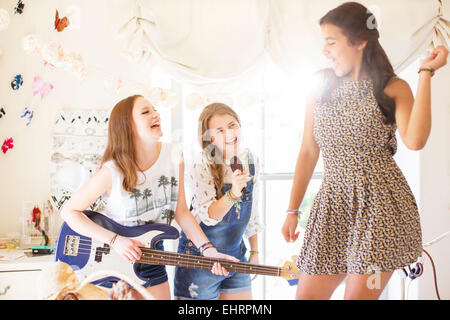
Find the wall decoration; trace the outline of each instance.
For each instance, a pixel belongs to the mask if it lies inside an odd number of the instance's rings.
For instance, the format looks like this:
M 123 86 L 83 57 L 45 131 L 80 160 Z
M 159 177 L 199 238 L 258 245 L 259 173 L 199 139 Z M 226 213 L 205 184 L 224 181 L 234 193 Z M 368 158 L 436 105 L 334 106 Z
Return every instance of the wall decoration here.
M 52 203 L 57 210 L 60 210 L 64 203 L 70 198 L 71 194 L 79 189 L 99 168 L 104 151 L 106 147 L 108 127 L 109 111 L 103 110 L 78 110 L 66 109 L 60 111 L 56 117 L 54 124 L 50 158 L 51 188 L 51 199 Z M 105 201 L 100 197 L 89 209 L 100 211 L 104 208 Z
M 34 114 L 34 110 L 26 106 L 25 105 L 23 112 L 22 110 L 22 114 L 20 116 L 21 119 L 25 120 L 26 126 L 30 126 L 28 125 L 30 124 Z
M 42 48 L 42 44 L 41 40 L 39 36 L 35 34 L 29 34 L 23 38 L 22 43 L 22 47 L 23 49 L 26 53 L 34 56 L 40 54 L 40 52 Z
M 154 106 L 158 108 L 158 107 L 173 108 L 177 103 L 179 99 L 175 91 L 169 90 L 165 90 L 161 88 L 156 87 L 151 89 L 150 89 L 147 96 L 146 97 Z
M 187 95 L 185 99 L 185 104 L 188 109 L 193 110 L 198 110 L 203 108 L 211 103 L 217 102 L 221 102 L 230 106 L 233 106 L 234 100 L 232 96 L 228 94 L 216 93 L 208 93 L 203 95 L 194 92 Z
M 39 94 L 41 95 L 41 99 L 46 95 L 52 91 L 54 87 L 53 85 L 49 83 L 45 83 L 41 77 L 37 76 L 35 76 L 33 82 L 33 95 Z
M 65 16 L 62 18 L 59 17 L 59 13 L 57 9 L 56 12 L 54 26 L 55 24 L 55 30 L 59 31 L 57 32 L 61 32 L 67 27 L 68 27 L 70 23 L 68 18 Z
M 25 4 L 20 0 L 18 0 L 15 7 L 14 8 L 14 13 L 17 14 L 22 14 L 24 10 Z
M 179 99 L 178 95 L 173 90 L 149 86 L 149 85 L 124 78 L 96 67 L 85 64 L 82 56 L 76 53 L 70 51 L 63 47 L 60 43 L 54 42 L 48 42 L 42 41 L 38 35 L 34 34 L 29 34 L 22 39 L 22 48 L 28 54 L 33 55 L 41 55 L 46 66 L 49 65 L 56 68 L 61 68 L 72 73 L 81 80 L 85 80 L 89 76 L 95 75 L 103 79 L 104 87 L 106 91 L 112 94 L 116 94 L 122 89 L 128 92 L 131 91 L 144 96 L 153 104 L 158 107 L 171 108 L 177 104 Z
M 11 86 L 13 90 L 18 90 L 23 84 L 23 76 L 20 74 L 19 74 L 15 76 L 11 82 Z
M 8 150 L 12 149 L 14 146 L 14 141 L 12 137 L 11 138 L 5 139 L 1 148 L 3 153 L 6 154 Z
M 21 245 L 25 247 L 31 244 L 45 244 L 49 242 L 49 237 L 54 237 L 56 230 L 55 217 L 53 207 L 49 200 L 45 201 L 30 201 L 22 201 L 22 228 Z
M 1 118 L 6 115 L 6 113 L 3 107 L 1 108 L 0 109 L 0 118 Z
M 83 60 L 83 57 L 79 54 L 70 51 L 64 48 L 61 44 L 56 42 L 52 42 L 41 46 L 41 54 L 44 60 L 56 67 L 61 68 L 67 71 L 71 72 L 75 75 L 81 80 L 86 80 L 88 73 L 88 69 Z M 36 43 L 33 50 L 37 50 L 39 47 Z

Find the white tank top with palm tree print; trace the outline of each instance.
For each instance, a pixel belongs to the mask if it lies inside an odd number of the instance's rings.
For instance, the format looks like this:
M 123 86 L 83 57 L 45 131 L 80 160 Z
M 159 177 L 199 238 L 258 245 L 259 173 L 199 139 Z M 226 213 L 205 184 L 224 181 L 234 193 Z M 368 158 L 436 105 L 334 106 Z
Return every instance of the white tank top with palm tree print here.
M 104 165 L 112 171 L 112 184 L 110 196 L 104 195 L 107 205 L 104 214 L 120 224 L 127 226 L 134 226 L 152 223 L 171 223 L 174 217 L 178 196 L 179 166 L 181 158 L 181 148 L 177 145 L 162 142 L 160 154 L 157 160 L 152 167 L 142 173 L 138 171 L 138 183 L 131 193 L 125 191 L 122 186 L 123 180 L 123 174 L 117 169 L 113 160 L 108 161 Z

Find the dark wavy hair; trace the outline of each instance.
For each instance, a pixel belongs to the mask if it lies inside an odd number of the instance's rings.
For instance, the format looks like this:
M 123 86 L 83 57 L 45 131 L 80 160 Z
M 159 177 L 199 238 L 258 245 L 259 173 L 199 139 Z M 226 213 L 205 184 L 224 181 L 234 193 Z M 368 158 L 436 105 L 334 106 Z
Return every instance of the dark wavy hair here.
M 373 81 L 375 97 L 378 103 L 379 108 L 384 116 L 384 122 L 389 125 L 395 121 L 395 104 L 394 100 L 385 94 L 384 90 L 390 79 L 396 76 L 388 57 L 379 42 L 379 33 L 377 29 L 377 22 L 374 15 L 364 6 L 356 2 L 347 2 L 330 11 L 320 19 L 319 24 L 331 24 L 340 28 L 342 33 L 346 36 L 350 44 L 354 45 L 363 41 L 367 41 L 366 47 L 364 48 L 362 66 L 361 71 L 366 72 Z M 331 72 L 324 73 L 328 80 L 322 93 L 322 99 L 329 97 L 331 90 L 335 87 L 337 80 L 330 77 Z

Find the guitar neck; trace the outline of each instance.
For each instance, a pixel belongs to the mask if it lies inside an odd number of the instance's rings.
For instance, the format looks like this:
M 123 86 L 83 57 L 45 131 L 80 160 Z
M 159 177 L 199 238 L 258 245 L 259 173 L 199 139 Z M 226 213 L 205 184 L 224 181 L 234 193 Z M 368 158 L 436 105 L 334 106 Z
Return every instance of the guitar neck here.
M 176 253 L 141 247 L 142 255 L 138 263 L 157 265 L 168 265 L 189 268 L 202 269 L 209 270 L 213 267 L 214 263 L 218 262 L 230 272 L 231 272 L 266 275 L 273 276 L 280 276 L 281 268 L 277 267 L 246 263 L 242 262 L 235 262 L 223 259 L 211 258 L 200 256 Z

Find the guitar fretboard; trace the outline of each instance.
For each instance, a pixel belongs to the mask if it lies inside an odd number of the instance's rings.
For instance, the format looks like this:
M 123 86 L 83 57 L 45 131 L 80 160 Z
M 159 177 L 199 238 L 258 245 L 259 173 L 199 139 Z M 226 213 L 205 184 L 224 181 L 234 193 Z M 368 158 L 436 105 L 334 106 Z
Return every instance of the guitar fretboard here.
M 142 247 L 140 248 L 142 252 L 141 258 L 138 263 L 158 265 L 168 265 L 189 268 L 204 269 L 209 270 L 213 267 L 214 263 L 218 262 L 230 272 L 267 275 L 272 276 L 280 276 L 281 268 L 277 267 L 246 263 L 242 262 L 234 262 L 229 260 L 213 258 L 163 251 Z

